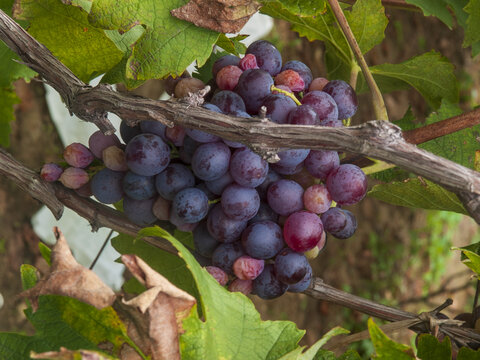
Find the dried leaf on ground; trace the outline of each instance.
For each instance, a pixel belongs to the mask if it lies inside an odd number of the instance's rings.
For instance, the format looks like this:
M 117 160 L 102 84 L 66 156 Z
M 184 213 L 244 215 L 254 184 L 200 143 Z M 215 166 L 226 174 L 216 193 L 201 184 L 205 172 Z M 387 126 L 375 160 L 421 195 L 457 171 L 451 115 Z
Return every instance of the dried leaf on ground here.
M 224 33 L 235 33 L 239 32 L 248 20 L 261 6 L 258 2 L 250 0 L 192 0 L 185 5 L 171 11 L 172 15 L 178 18 L 192 23 L 198 26 Z
M 68 296 L 77 299 L 93 306 L 99 309 L 112 305 L 116 297 L 114 292 L 92 271 L 77 263 L 72 254 L 65 238 L 58 228 L 54 226 L 54 232 L 57 242 L 52 250 L 51 257 L 52 264 L 49 275 L 46 278 L 39 281 L 36 286 L 20 294 L 21 296 L 26 297 L 31 300 L 33 308 L 36 310 L 39 296 L 48 294 Z
M 141 259 L 134 255 L 122 255 L 122 261 L 137 280 L 145 286 L 147 290 L 133 299 L 123 302 L 126 304 L 139 309 L 141 313 L 147 314 L 148 327 L 148 331 L 151 342 L 151 352 L 153 360 L 168 359 L 180 359 L 179 336 L 183 331 L 181 324 L 183 319 L 189 315 L 191 308 L 195 305 L 196 301 L 194 297 L 176 287 L 161 275 L 156 272 L 151 268 Z

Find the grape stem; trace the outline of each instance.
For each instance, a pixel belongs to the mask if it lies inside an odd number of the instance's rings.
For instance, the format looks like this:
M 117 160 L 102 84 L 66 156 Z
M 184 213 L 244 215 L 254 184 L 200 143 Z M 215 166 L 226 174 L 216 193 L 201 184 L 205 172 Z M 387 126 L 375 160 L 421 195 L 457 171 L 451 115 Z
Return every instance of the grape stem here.
M 383 97 L 370 71 L 359 46 L 356 40 L 345 16 L 337 0 L 328 0 L 328 2 L 347 41 L 360 67 L 371 92 L 375 115 L 378 120 L 389 120 Z
M 270 92 L 276 91 L 283 94 L 288 97 L 292 99 L 298 106 L 302 105 L 300 101 L 297 99 L 293 93 L 287 91 L 277 87 L 276 88 L 273 84 L 270 89 L 272 91 Z

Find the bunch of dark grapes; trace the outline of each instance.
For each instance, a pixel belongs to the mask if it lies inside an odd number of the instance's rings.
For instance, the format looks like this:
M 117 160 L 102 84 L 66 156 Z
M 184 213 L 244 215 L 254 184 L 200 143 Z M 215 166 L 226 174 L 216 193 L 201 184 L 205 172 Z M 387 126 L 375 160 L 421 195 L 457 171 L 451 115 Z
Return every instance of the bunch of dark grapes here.
M 151 225 L 159 220 L 169 221 L 181 231 L 193 231 L 195 252 L 211 262 L 206 269 L 223 285 L 234 291 L 253 293 L 264 299 L 272 299 L 288 291 L 300 293 L 310 286 L 313 271 L 308 260 L 317 256 L 326 243 L 326 232 L 340 239 L 350 238 L 358 227 L 354 215 L 342 206 L 355 204 L 364 197 L 367 189 L 367 179 L 359 167 L 349 164 L 340 165 L 339 156 L 335 151 L 301 149 L 285 149 L 277 154 L 281 160 L 271 165 L 243 144 L 226 140 L 202 131 L 175 126 L 171 129 L 156 121 L 144 121 L 134 128 L 121 123 L 120 132 L 124 144 L 114 135 L 106 136 L 97 131 L 90 137 L 88 148 L 80 144 L 69 145 L 64 152 L 65 161 L 71 166 L 64 170 L 56 164 L 46 164 L 41 171 L 42 177 L 49 181 L 60 180 L 64 185 L 77 191 L 84 196 L 93 196 L 102 203 L 113 204 L 123 199 L 123 211 L 131 221 L 141 226 Z M 340 80 L 313 79 L 310 69 L 300 61 L 289 61 L 283 64 L 279 51 L 269 42 L 260 40 L 251 44 L 243 58 L 227 55 L 217 60 L 212 71 L 217 88 L 210 102 L 202 106 L 212 111 L 245 118 L 254 117 L 264 105 L 268 119 L 279 124 L 313 125 L 339 127 L 356 112 L 357 106 L 356 94 L 348 84 Z M 180 77 L 167 79 L 167 91 L 176 97 L 184 97 L 205 87 L 202 81 L 185 74 Z

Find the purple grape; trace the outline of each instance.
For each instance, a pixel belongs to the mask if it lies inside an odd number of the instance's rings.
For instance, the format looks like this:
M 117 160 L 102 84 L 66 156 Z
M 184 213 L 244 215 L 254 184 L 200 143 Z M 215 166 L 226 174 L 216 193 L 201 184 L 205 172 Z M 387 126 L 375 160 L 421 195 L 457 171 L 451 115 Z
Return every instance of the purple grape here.
M 261 298 L 266 300 L 275 298 L 279 297 L 285 293 L 288 289 L 288 285 L 279 281 L 275 275 L 274 268 L 272 264 L 268 264 L 264 266 L 264 271 L 253 281 L 253 285 L 252 292 Z
M 307 210 L 317 214 L 321 214 L 326 212 L 330 208 L 332 201 L 331 197 L 325 185 L 321 184 L 314 184 L 306 189 L 303 196 L 304 204 Z
M 224 90 L 215 94 L 211 100 L 212 104 L 216 105 L 223 113 L 228 114 L 238 110 L 245 111 L 246 107 L 243 99 L 236 93 L 232 91 L 228 90 Z
M 282 179 L 282 177 L 272 169 L 270 168 L 268 172 L 265 181 L 256 188 L 258 192 L 261 199 L 261 200 L 265 200 L 267 199 L 267 195 L 268 187 L 273 183 L 278 180 Z
M 329 82 L 328 79 L 321 77 L 316 77 L 318 78 L 314 78 L 308 89 L 310 92 L 315 90 L 322 91 L 326 84 Z
M 152 176 L 157 174 L 164 170 L 168 165 L 170 161 L 170 149 L 168 146 L 159 136 L 151 134 L 140 134 L 133 138 L 127 145 L 125 152 L 127 164 L 130 170 L 140 175 L 147 176 Z
M 347 216 L 344 210 L 338 207 L 334 207 L 329 209 L 321 215 L 321 219 L 324 226 L 325 231 L 329 233 L 335 233 L 340 231 L 344 229 L 346 225 L 347 221 Z
M 94 156 L 87 147 L 80 143 L 72 143 L 65 148 L 63 153 L 63 157 L 67 163 L 73 167 L 82 168 L 86 168 L 94 160 Z
M 221 205 L 224 212 L 231 219 L 242 221 L 247 221 L 254 217 L 258 211 L 260 204 L 260 199 L 258 193 L 255 189 L 244 187 L 234 183 L 227 186 L 222 194 L 221 201 Z
M 171 211 L 182 221 L 186 223 L 196 223 L 203 219 L 208 214 L 208 199 L 204 192 L 199 189 L 191 187 L 193 188 L 186 188 L 178 192 L 173 199 Z
M 274 164 L 286 168 L 290 167 L 294 167 L 303 162 L 309 154 L 310 150 L 306 149 L 291 149 L 278 152 L 278 156 L 279 156 L 281 160 Z
M 239 242 L 234 243 L 230 243 L 220 244 L 215 250 L 212 255 L 212 261 L 213 265 L 222 269 L 228 274 L 233 275 L 233 265 L 236 259 L 245 254 Z
M 233 271 L 237 278 L 244 280 L 253 280 L 263 271 L 264 267 L 264 260 L 256 259 L 246 255 L 243 255 L 235 260 L 233 267 Z
M 188 136 L 185 136 L 183 146 L 179 148 L 179 157 L 181 161 L 187 164 L 191 164 L 191 161 L 194 153 L 200 144 Z
M 304 252 L 313 248 L 318 244 L 322 237 L 323 231 L 323 225 L 320 219 L 316 214 L 306 211 L 301 211 L 290 214 L 284 225 L 283 233 L 286 244 L 293 250 L 297 252 Z
M 90 151 L 98 158 L 101 159 L 102 157 L 102 153 L 104 149 L 110 146 L 115 146 L 113 145 L 119 146 L 121 145 L 120 141 L 115 134 L 111 135 L 105 135 L 99 130 L 90 135 L 88 143 Z
M 128 197 L 124 197 L 123 204 L 123 210 L 128 219 L 134 223 L 140 226 L 146 226 L 154 223 L 157 219 L 152 210 L 153 206 L 155 202 L 155 198 L 148 199 L 144 200 L 135 200 Z
M 278 173 L 282 175 L 294 175 L 300 173 L 303 168 L 303 162 L 300 163 L 300 164 L 292 166 L 284 166 L 276 164 L 275 163 L 271 164 L 272 169 L 276 171 Z
M 319 122 L 319 124 L 320 126 L 336 128 L 340 128 L 344 127 L 342 120 L 327 119 Z
M 125 158 L 125 154 L 123 150 L 117 146 L 110 146 L 103 150 L 102 155 L 103 162 L 106 167 L 111 170 L 116 171 L 127 171 L 128 169 Z
M 230 173 L 235 181 L 242 186 L 255 188 L 256 187 L 263 183 L 266 178 L 268 171 L 268 163 L 258 155 L 246 148 L 236 149 L 231 158 L 230 165 Z
M 251 54 L 246 54 L 240 61 L 238 66 L 243 70 L 252 69 L 257 69 L 259 68 L 257 63 L 255 55 Z
M 258 259 L 269 259 L 273 257 L 284 248 L 285 244 L 283 238 L 282 230 L 278 224 L 272 221 L 265 220 L 257 222 L 250 225 L 243 231 L 241 239 L 243 247 L 248 255 Z
M 211 111 L 213 111 L 218 113 L 222 113 L 221 109 L 217 106 L 213 104 L 209 103 L 204 103 L 202 106 L 202 107 Z
M 177 163 L 173 163 L 168 166 L 165 170 L 155 176 L 155 186 L 158 192 L 164 199 L 168 200 L 172 200 L 178 192 L 186 188 L 193 187 L 195 184 L 195 178 L 192 172 L 184 165 Z
M 325 181 L 329 173 L 335 169 L 339 167 L 340 163 L 339 157 L 337 152 L 333 151 L 325 150 L 311 150 L 304 163 L 305 167 L 310 174 L 315 177 L 323 181 Z
M 287 216 L 297 211 L 302 210 L 304 206 L 303 201 L 303 188 L 299 184 L 292 180 L 282 179 L 275 182 L 268 187 L 267 198 L 268 204 L 274 211 L 280 215 Z
M 366 194 L 367 188 L 367 180 L 366 176 L 358 166 L 351 164 L 343 164 L 329 173 L 326 182 L 327 188 L 333 200 L 337 202 L 340 205 L 351 205 L 356 203 L 363 199 Z
M 89 178 L 88 174 L 84 169 L 72 167 L 68 167 L 70 168 L 65 169 L 58 180 L 66 187 L 72 189 L 78 189 L 89 182 Z
M 299 92 L 305 90 L 305 83 L 303 79 L 298 72 L 290 69 L 282 71 L 276 75 L 274 80 L 276 87 L 285 86 L 289 88 L 291 92 Z
M 297 107 L 296 103 L 289 97 L 282 94 L 278 95 L 270 94 L 264 97 L 261 105 L 267 108 L 266 116 L 272 121 L 279 124 L 286 124 L 289 112 Z
M 248 46 L 245 54 L 251 54 L 255 55 L 256 61 L 259 68 L 267 72 L 272 76 L 277 75 L 280 71 L 282 67 L 282 59 L 280 53 L 274 45 L 267 41 L 263 40 L 257 40 Z
M 220 137 L 197 129 L 186 129 L 186 134 L 191 138 L 196 141 L 200 143 L 208 143 L 220 141 Z
M 311 106 L 316 112 L 320 121 L 325 119 L 330 120 L 338 120 L 338 109 L 336 104 L 333 98 L 328 94 L 324 92 L 320 91 L 311 91 L 304 96 L 301 101 L 302 104 L 306 104 Z
M 285 283 L 289 284 L 293 284 L 297 283 L 302 280 L 307 273 L 308 267 L 310 266 L 307 259 L 303 254 L 295 252 L 287 248 L 278 253 L 275 258 L 274 268 L 277 279 Z
M 287 124 L 298 125 L 319 125 L 320 121 L 316 112 L 310 105 L 305 104 L 297 107 L 293 109 L 288 113 L 287 120 Z
M 155 201 L 152 207 L 152 211 L 155 216 L 160 220 L 167 221 L 170 219 L 170 214 L 171 202 L 162 198 L 161 196 L 158 196 Z
M 173 224 L 176 228 L 177 229 L 184 232 L 191 232 L 195 229 L 198 224 L 198 222 L 190 223 L 188 223 L 182 220 L 174 211 L 170 211 L 170 216 L 169 220 L 171 224 Z
M 165 136 L 166 140 L 171 142 L 176 146 L 183 146 L 184 140 L 186 135 L 186 131 L 183 127 L 179 125 L 175 125 L 174 127 L 168 128 L 165 129 Z
M 283 64 L 282 68 L 281 69 L 282 72 L 286 70 L 292 70 L 298 73 L 302 78 L 305 84 L 305 89 L 308 89 L 312 81 L 313 77 L 312 73 L 309 67 L 302 62 L 296 60 L 292 60 Z
M 216 78 L 218 71 L 224 67 L 229 65 L 233 65 L 238 66 L 241 59 L 239 57 L 232 55 L 225 55 L 215 61 L 212 67 L 212 74 L 214 79 Z
M 105 204 L 112 204 L 117 202 L 121 200 L 124 194 L 122 184 L 123 178 L 125 174 L 124 172 L 113 171 L 105 167 L 94 175 L 91 181 L 91 189 L 93 194 L 97 200 Z
M 49 182 L 53 182 L 58 180 L 62 174 L 63 170 L 60 166 L 54 163 L 46 163 L 48 164 L 44 164 L 40 172 L 40 176 L 45 180 Z
M 257 114 L 262 104 L 263 98 L 271 93 L 271 87 L 273 84 L 273 79 L 268 73 L 260 69 L 254 69 L 252 70 L 247 70 L 243 72 L 235 89 L 235 92 L 240 95 L 244 102 L 245 103 L 246 111 L 251 114 Z
M 343 211 L 346 217 L 346 222 L 344 228 L 340 230 L 335 232 L 331 232 L 331 234 L 337 238 L 342 239 L 346 239 L 352 237 L 355 232 L 357 228 L 357 222 L 355 216 L 350 211 L 343 209 Z
M 211 181 L 206 181 L 205 184 L 208 189 L 209 190 L 214 194 L 220 196 L 228 185 L 232 184 L 234 181 L 229 172 L 227 171 L 226 173 L 219 178 Z
M 206 221 L 202 221 L 193 231 L 193 238 L 195 250 L 201 255 L 208 258 L 211 258 L 214 251 L 220 243 L 212 237 L 208 231 Z
M 215 266 L 206 266 L 205 268 L 208 273 L 213 276 L 221 286 L 225 286 L 227 284 L 228 280 L 228 276 L 226 272 L 220 268 Z
M 156 135 L 162 138 L 162 140 L 167 141 L 166 137 L 165 136 L 166 125 L 163 124 L 158 121 L 152 120 L 147 120 L 140 122 L 140 128 L 143 134 L 144 133 L 148 133 Z
M 253 218 L 249 220 L 248 225 L 250 225 L 256 222 L 265 221 L 267 220 L 275 222 L 279 221 L 278 220 L 278 214 L 275 213 L 268 204 L 262 201 L 261 200 L 259 209 L 257 213 Z
M 207 222 L 207 227 L 209 232 L 213 238 L 220 242 L 229 243 L 233 242 L 239 239 L 243 231 L 247 225 L 247 221 L 240 221 L 231 219 L 224 213 L 222 209 L 221 204 L 216 204 L 210 211 L 208 215 Z
M 136 136 L 142 133 L 141 129 L 139 125 L 133 126 L 134 127 L 127 125 L 126 121 L 122 121 L 120 125 L 120 133 L 121 137 L 125 143 L 127 143 Z
M 193 156 L 191 165 L 194 174 L 203 181 L 211 181 L 219 178 L 225 174 L 228 171 L 231 153 L 227 145 L 221 142 L 209 143 L 200 145 L 196 150 Z
M 245 295 L 249 295 L 252 291 L 253 281 L 251 280 L 243 280 L 236 278 L 238 279 L 235 279 L 229 284 L 228 289 L 231 292 L 240 292 L 244 294 Z
M 154 181 L 154 177 L 148 177 L 136 174 L 132 172 L 127 172 L 124 177 L 122 183 L 122 188 L 125 194 L 131 198 L 135 200 L 145 200 L 153 197 L 156 193 Z
M 338 119 L 346 119 L 352 117 L 356 113 L 358 106 L 358 102 L 356 94 L 353 88 L 349 84 L 344 81 L 340 80 L 331 80 L 324 86 L 323 91 L 327 93 L 332 96 L 336 103 L 338 107 Z
M 309 265 L 307 269 L 307 272 L 303 279 L 298 282 L 294 284 L 289 285 L 288 290 L 286 291 L 291 292 L 298 293 L 303 292 L 309 288 L 311 283 L 313 274 L 312 273 L 312 269 L 310 265 Z
M 222 90 L 233 90 L 237 84 L 239 78 L 244 71 L 237 66 L 233 65 L 227 65 L 221 69 L 217 74 L 216 78 L 215 78 L 218 88 Z

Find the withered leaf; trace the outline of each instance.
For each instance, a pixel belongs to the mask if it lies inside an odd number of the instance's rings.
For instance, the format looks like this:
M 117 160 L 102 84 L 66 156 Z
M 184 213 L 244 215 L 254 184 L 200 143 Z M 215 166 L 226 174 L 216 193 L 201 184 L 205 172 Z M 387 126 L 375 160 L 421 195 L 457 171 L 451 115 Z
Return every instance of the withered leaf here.
M 40 359 L 63 360 L 79 360 L 77 359 L 86 360 L 111 360 L 115 358 L 103 354 L 96 351 L 86 350 L 69 350 L 61 346 L 60 351 L 52 351 L 40 353 L 31 352 L 30 357 L 33 359 Z
M 148 289 L 144 292 L 131 300 L 124 301 L 125 304 L 139 309 L 142 313 L 147 314 L 148 330 L 151 343 L 151 352 L 153 360 L 168 359 L 180 359 L 179 338 L 179 334 L 183 332 L 182 325 L 182 320 L 188 316 L 192 307 L 195 305 L 196 301 L 194 297 L 173 285 L 164 277 L 156 272 L 151 268 L 141 259 L 134 255 L 122 255 L 122 261 L 133 275 Z
M 261 6 L 257 1 L 247 0 L 191 0 L 185 5 L 171 11 L 172 15 L 178 18 L 192 23 L 198 26 L 224 33 L 235 33 L 239 32 L 248 20 Z
M 112 305 L 116 297 L 114 292 L 92 271 L 77 263 L 72 254 L 64 236 L 58 228 L 54 226 L 54 232 L 57 242 L 53 248 L 51 255 L 52 264 L 49 275 L 44 279 L 40 280 L 34 287 L 19 295 L 30 299 L 35 311 L 38 306 L 38 296 L 48 294 L 68 296 L 74 298 L 91 305 L 99 309 Z

